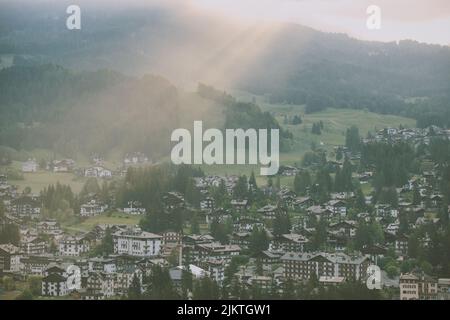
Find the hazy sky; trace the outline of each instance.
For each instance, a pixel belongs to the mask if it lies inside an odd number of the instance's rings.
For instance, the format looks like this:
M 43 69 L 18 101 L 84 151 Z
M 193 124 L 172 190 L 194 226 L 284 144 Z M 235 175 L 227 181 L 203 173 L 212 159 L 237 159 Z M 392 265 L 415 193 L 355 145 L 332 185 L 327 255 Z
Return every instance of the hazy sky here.
M 220 14 L 249 21 L 260 20 L 286 21 L 309 26 L 323 31 L 338 32 L 344 32 L 358 38 L 372 40 L 389 41 L 405 39 L 412 39 L 422 42 L 450 45 L 450 0 L 190 0 L 194 7 Z M 368 16 L 366 12 L 369 5 L 378 5 L 381 9 L 381 30 L 370 30 L 365 26 Z
M 385 41 L 393 41 L 405 39 L 411 39 L 423 42 L 450 45 L 450 0 L 0 0 L 0 4 L 4 2 L 31 2 L 35 4 L 42 2 L 51 2 L 83 5 L 84 4 L 123 8 L 125 6 L 162 4 L 182 11 L 191 10 L 217 14 L 247 22 L 263 20 L 298 23 L 323 31 L 346 33 L 354 37 L 361 39 Z M 366 10 L 371 5 L 378 5 L 381 9 L 381 30 L 367 30 L 366 23 L 368 17 Z

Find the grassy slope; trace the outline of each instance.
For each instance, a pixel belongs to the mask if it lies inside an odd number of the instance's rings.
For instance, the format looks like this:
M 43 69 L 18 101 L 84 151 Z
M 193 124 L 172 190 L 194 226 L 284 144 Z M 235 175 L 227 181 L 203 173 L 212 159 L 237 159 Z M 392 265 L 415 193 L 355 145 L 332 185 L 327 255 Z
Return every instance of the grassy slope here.
M 253 96 L 243 92 L 233 92 L 232 94 L 242 101 L 250 101 L 254 98 L 257 104 L 259 104 L 262 110 L 272 113 L 281 125 L 293 133 L 294 137 L 294 143 L 292 152 L 280 154 L 280 160 L 282 164 L 299 164 L 304 153 L 310 149 L 312 141 L 319 147 L 332 151 L 334 146 L 345 144 L 345 135 L 346 129 L 354 125 L 360 129 L 360 135 L 364 137 L 369 132 L 374 132 L 385 127 L 397 127 L 401 124 L 405 127 L 413 127 L 417 124 L 413 119 L 390 115 L 382 115 L 361 110 L 339 109 L 328 109 L 324 111 L 312 114 L 305 114 L 304 110 L 304 106 L 296 105 L 271 104 L 266 102 L 264 97 Z M 259 170 L 259 166 L 226 165 L 220 166 L 203 166 L 204 170 L 209 173 L 222 174 L 250 174 L 253 169 L 258 176 Z M 302 115 L 303 124 L 295 126 L 283 124 L 285 115 L 292 117 L 295 115 Z M 311 134 L 312 123 L 320 121 L 324 122 L 324 129 L 320 136 Z M 282 177 L 281 184 L 292 185 L 293 178 L 286 177 Z M 265 183 L 266 179 L 260 176 L 258 183 Z
M 100 224 L 117 224 L 134 225 L 138 224 L 141 218 L 140 216 L 129 215 L 123 213 L 115 212 L 110 215 L 104 214 L 97 216 L 88 218 L 81 222 L 75 222 L 77 223 L 69 222 L 63 225 L 64 229 L 70 232 L 76 233 L 77 232 L 86 232 L 92 230 L 93 227 Z

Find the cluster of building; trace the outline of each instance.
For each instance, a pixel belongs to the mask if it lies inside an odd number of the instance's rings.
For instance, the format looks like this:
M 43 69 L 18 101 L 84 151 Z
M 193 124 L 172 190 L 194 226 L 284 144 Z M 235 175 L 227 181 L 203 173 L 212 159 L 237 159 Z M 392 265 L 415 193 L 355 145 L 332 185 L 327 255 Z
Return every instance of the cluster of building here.
M 225 271 L 235 257 L 250 252 L 254 229 L 265 230 L 269 245 L 240 266 L 233 277 L 247 287 L 273 288 L 281 292 L 287 281 L 306 282 L 314 278 L 326 286 L 358 281 L 365 284 L 368 267 L 387 255 L 389 248 L 394 249 L 397 261 L 408 260 L 410 234 L 402 231 L 400 217 L 404 212 L 409 215 L 407 230 L 415 230 L 423 225 L 440 223 L 435 212 L 443 205 L 444 198 L 439 189 L 439 177 L 436 169 L 431 169 L 413 177 L 404 186 L 397 188 L 398 206 L 379 202 L 373 205 L 371 196 L 364 197 L 366 204 L 374 207 L 370 212 L 355 212 L 356 194 L 352 192 L 331 193 L 328 200 L 320 202 L 309 193 L 301 197 L 288 188 L 260 187 L 267 200 L 258 207 L 247 197 L 232 197 L 239 176 L 207 176 L 194 178 L 201 195 L 200 207 L 196 209 L 187 203 L 183 195 L 175 191 L 166 193 L 163 198 L 164 210 L 168 211 L 178 208 L 195 211 L 200 223 L 210 226 L 218 222 L 232 229 L 221 242 L 209 233 L 183 235 L 170 230 L 157 234 L 144 231 L 136 226 L 114 225 L 97 225 L 89 232 L 82 234 L 67 234 L 55 220 L 45 220 L 40 215 L 41 206 L 39 198 L 31 195 L 19 195 L 0 175 L 0 198 L 8 209 L 0 224 L 15 223 L 21 226 L 20 245 L 4 244 L 0 246 L 0 272 L 20 278 L 35 275 L 42 276 L 42 296 L 71 296 L 83 299 L 106 299 L 126 294 L 133 281 L 138 281 L 145 291 L 143 278 L 149 275 L 156 264 L 167 268 L 175 288 L 181 288 L 183 271 L 189 270 L 195 278 L 210 277 L 221 285 L 225 278 Z M 390 286 L 398 289 L 398 299 L 449 299 L 449 279 L 435 278 L 418 272 L 402 274 L 388 281 Z M 360 223 L 377 221 L 382 228 L 384 242 L 368 246 L 358 251 L 348 245 L 355 240 Z M 379 141 L 425 141 L 429 136 L 428 129 L 388 129 L 377 133 L 372 139 Z M 94 197 L 80 206 L 81 217 L 91 217 L 112 209 Z M 318 231 L 311 225 L 310 220 L 327 222 L 322 251 L 312 249 Z M 218 207 L 210 190 L 224 185 L 230 198 L 226 207 Z M 92 256 L 95 249 L 105 238 L 108 231 L 111 236 L 112 252 L 105 256 Z M 279 216 L 295 216 L 288 230 L 281 234 L 275 232 L 275 225 Z M 147 212 L 140 202 L 130 200 L 127 207 L 119 210 L 132 215 L 143 215 Z M 123 165 L 143 164 L 150 162 L 143 154 L 128 154 Z M 374 172 L 366 171 L 354 175 L 362 184 L 371 182 Z M 301 168 L 283 166 L 280 175 L 291 176 L 300 172 Z M 100 177 L 101 160 L 88 174 L 94 177 Z M 425 233 L 419 240 L 421 246 L 425 248 L 430 244 L 430 236 Z M 433 134 L 448 135 L 446 130 L 434 128 Z M 79 274 L 79 283 L 72 284 L 75 269 Z M 418 190 L 418 198 L 412 202 L 410 194 Z M 335 162 L 331 165 L 343 165 Z
M 40 169 L 50 171 L 56 173 L 67 173 L 71 172 L 79 176 L 108 179 L 114 176 L 122 176 L 126 173 L 126 169 L 131 166 L 147 165 L 153 162 L 144 154 L 140 152 L 134 152 L 132 153 L 128 153 L 124 156 L 123 165 L 115 170 L 111 170 L 105 167 L 103 158 L 97 155 L 93 155 L 91 160 L 92 166 L 81 168 L 83 167 L 77 167 L 75 161 L 71 159 L 65 159 L 48 161 L 43 164 L 39 164 L 35 158 L 30 158 L 26 161 L 22 163 L 22 173 L 35 173 Z

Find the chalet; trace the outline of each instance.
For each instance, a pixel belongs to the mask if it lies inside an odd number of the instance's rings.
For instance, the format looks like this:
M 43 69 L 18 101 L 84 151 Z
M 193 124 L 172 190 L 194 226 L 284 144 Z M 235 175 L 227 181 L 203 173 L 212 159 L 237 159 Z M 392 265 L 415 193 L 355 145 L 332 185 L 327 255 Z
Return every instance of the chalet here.
M 18 198 L 11 201 L 10 208 L 12 215 L 20 218 L 31 219 L 39 219 L 41 215 L 41 207 L 42 205 L 40 201 L 37 197 L 27 196 L 22 196 Z
M 234 232 L 250 232 L 255 228 L 260 228 L 264 227 L 264 224 L 259 220 L 258 219 L 244 216 L 240 216 L 233 224 L 233 228 Z
M 123 207 L 123 212 L 127 214 L 134 215 L 144 215 L 146 214 L 146 210 L 139 201 L 129 201 L 128 203 L 128 207 L 124 208 Z
M 400 226 L 398 221 L 393 222 L 395 223 L 391 223 L 387 226 L 386 231 L 390 233 L 395 235 L 395 233 L 396 235 L 399 229 L 399 225 Z
M 434 194 L 430 196 L 430 200 L 432 205 L 436 208 L 441 206 L 443 202 L 443 196 L 438 194 Z
M 134 278 L 136 277 L 141 285 L 142 287 L 143 276 L 143 272 L 135 265 L 131 265 L 126 268 L 123 268 L 114 273 L 114 289 L 115 295 L 123 295 L 127 294 L 130 287 Z
M 27 275 L 46 276 L 46 271 L 51 265 L 61 262 L 52 255 L 41 255 L 37 256 L 29 255 L 21 258 L 21 262 L 23 266 L 23 273 Z
M 263 290 L 267 290 L 271 288 L 272 286 L 273 281 L 272 277 L 260 275 L 254 275 L 249 279 L 249 283 L 251 286 L 255 286 Z
M 303 210 L 313 206 L 314 202 L 313 201 L 310 197 L 297 197 L 294 202 L 294 208 L 297 210 Z
M 365 256 L 349 256 L 343 253 L 295 253 L 289 252 L 281 257 L 283 264 L 286 279 L 294 279 L 309 280 L 313 275 L 319 277 L 323 276 L 332 277 L 343 277 L 350 281 L 354 280 L 365 281 L 367 268 L 370 263 L 369 258 Z
M 234 199 L 232 200 L 231 201 L 231 205 L 235 211 L 236 210 L 238 212 L 243 212 L 247 210 L 248 206 L 248 200 L 246 199 L 242 200 L 238 200 Z
M 21 255 L 20 248 L 15 246 L 11 244 L 0 244 L 0 273 L 15 273 L 20 271 L 21 267 Z
M 215 200 L 211 197 L 207 196 L 209 197 L 206 197 L 200 201 L 200 206 L 201 210 L 206 211 L 210 211 L 214 209 L 215 207 Z
M 414 227 L 418 227 L 423 225 L 432 224 L 436 224 L 441 220 L 438 218 L 422 217 L 418 217 L 415 222 Z
M 348 240 L 347 236 L 344 235 L 338 232 L 329 230 L 327 233 L 327 240 L 326 242 L 329 247 L 334 249 L 337 252 L 341 252 L 345 250 L 347 246 Z
M 284 254 L 286 252 L 279 251 L 267 250 L 259 252 L 257 258 L 259 258 L 261 260 L 264 265 L 270 265 L 280 263 L 281 260 L 280 259 Z
M 129 228 L 129 229 L 117 231 L 117 232 L 113 234 L 114 248 L 114 252 L 117 254 L 125 254 L 138 257 L 147 257 L 154 256 L 158 255 L 161 249 L 162 241 L 162 236 L 148 232 L 143 231 L 138 228 Z
M 355 196 L 354 192 L 338 192 L 334 193 L 331 193 L 330 196 L 332 200 L 340 200 L 344 202 L 344 205 L 346 200 L 350 200 L 354 198 Z
M 407 236 L 403 234 L 398 234 L 395 241 L 395 249 L 397 253 L 403 255 L 407 255 L 408 251 L 408 240 L 409 240 L 408 236 Z
M 173 285 L 176 290 L 180 291 L 182 287 L 182 281 L 183 269 L 177 267 L 173 267 L 169 269 L 169 274 L 171 281 Z
M 275 219 L 276 215 L 278 209 L 277 206 L 271 205 L 269 204 L 257 210 L 257 212 L 261 215 L 264 220 L 271 220 Z
M 110 297 L 114 296 L 115 292 L 114 279 L 114 275 L 110 273 L 102 272 L 90 272 L 86 280 L 86 291 L 83 295 L 83 300 L 103 300 Z
M 65 256 L 79 256 L 89 251 L 91 246 L 89 241 L 83 236 L 70 236 L 69 235 L 60 239 L 58 249 L 60 255 Z
M 195 185 L 198 189 L 203 190 L 207 189 L 209 187 L 219 187 L 221 183 L 225 181 L 222 177 L 216 176 L 207 176 L 203 177 L 194 177 Z
M 232 218 L 231 212 L 222 208 L 219 208 L 217 209 L 207 213 L 205 219 L 206 217 L 206 223 L 209 224 L 213 221 L 216 221 L 220 223 L 223 223 Z
M 356 221 L 348 220 L 344 220 L 346 221 L 337 222 L 339 223 L 330 224 L 329 229 L 350 238 L 354 237 L 356 233 Z
M 163 198 L 163 203 L 165 208 L 171 210 L 175 209 L 176 208 L 184 208 L 185 206 L 185 200 L 182 194 L 177 192 L 167 192 Z
M 97 166 L 102 166 L 104 162 L 104 157 L 103 159 L 100 155 L 96 154 L 93 154 L 91 157 L 91 163 L 95 164 Z
M 281 165 L 279 169 L 278 174 L 284 176 L 294 176 L 301 171 L 297 168 L 292 166 Z
M 250 241 L 250 232 L 233 232 L 233 235 L 232 233 L 231 238 L 230 243 L 233 244 L 246 248 L 248 248 Z
M 4 201 L 2 202 L 7 206 L 10 204 L 11 200 L 12 200 L 17 197 L 17 187 L 6 184 L 0 184 L 0 201 Z
M 333 215 L 333 211 L 328 208 L 320 206 L 312 206 L 307 209 L 307 213 L 310 215 L 315 215 L 319 221 L 322 218 L 327 219 Z
M 38 164 L 35 159 L 28 159 L 26 162 L 22 163 L 22 172 L 27 173 L 37 172 L 38 168 L 39 168 Z
M 196 279 L 200 279 L 205 277 L 209 277 L 210 275 L 208 271 L 201 268 L 192 264 L 189 265 L 189 270 L 187 270 L 187 268 L 183 266 L 177 266 L 170 269 L 169 270 L 169 274 L 172 281 L 172 282 L 177 290 L 181 290 L 182 282 L 182 275 L 184 270 L 186 270 L 190 273 L 191 273 L 193 278 Z
M 229 262 L 233 256 L 240 254 L 241 248 L 237 245 L 223 245 L 219 243 L 205 243 L 203 244 L 199 244 L 195 246 L 195 252 L 197 260 L 195 261 L 201 261 L 204 259 L 212 257 L 220 259 L 224 259 L 225 261 Z
M 55 160 L 51 162 L 50 166 L 52 171 L 56 173 L 56 172 L 60 173 L 64 173 L 72 171 L 75 166 L 75 161 L 71 159 L 64 159 L 62 160 Z
M 162 234 L 163 243 L 166 244 L 172 243 L 173 244 L 179 244 L 181 240 L 181 235 L 179 232 L 171 231 L 167 231 L 163 233 Z
M 191 234 L 193 235 L 187 235 L 183 236 L 183 244 L 191 245 L 195 245 L 199 244 L 208 243 L 214 242 L 214 237 L 208 234 L 198 235 Z
M 91 272 L 99 272 L 112 273 L 116 272 L 117 268 L 116 260 L 112 257 L 95 257 L 87 260 L 88 264 L 88 271 Z
M 347 208 L 345 202 L 341 200 L 331 200 L 327 202 L 325 206 L 326 208 L 327 209 L 331 211 L 333 216 L 338 216 L 345 217 L 347 212 Z
M 107 210 L 108 206 L 105 204 L 103 204 L 98 201 L 94 199 L 93 199 L 88 202 L 80 206 L 80 216 L 83 217 L 90 217 L 98 215 L 103 213 Z
M 295 208 L 295 204 L 297 197 L 297 195 L 292 191 L 288 189 L 283 188 L 283 189 L 279 191 L 278 196 L 282 205 L 288 208 L 296 209 Z
M 66 277 L 68 276 L 67 269 L 68 265 L 69 266 L 71 265 L 66 263 L 63 263 L 59 264 L 51 264 L 44 272 L 44 276 L 47 276 L 51 274 L 57 274 Z
M 221 259 L 211 258 L 207 258 L 204 262 L 200 262 L 200 267 L 201 267 L 206 271 L 210 278 L 211 278 L 218 283 L 222 283 L 225 277 L 224 275 L 225 271 L 226 264 L 225 260 Z
M 62 233 L 62 229 L 60 227 L 59 223 L 55 220 L 45 220 L 37 223 L 37 225 L 36 225 L 38 233 L 50 235 L 58 235 Z
M 303 236 L 303 235 L 291 233 L 292 234 L 285 234 L 278 236 L 274 237 L 270 243 L 269 250 L 273 251 L 292 252 L 301 252 L 305 251 L 305 246 L 310 241 Z
M 98 240 L 102 240 L 106 233 L 106 231 L 109 227 L 111 234 L 112 234 L 120 230 L 123 230 L 127 228 L 127 225 L 114 225 L 104 224 L 101 224 L 94 226 L 94 228 L 89 232 L 93 239 Z
M 450 279 L 448 278 L 442 278 L 438 279 L 438 300 L 450 300 Z
M 400 275 L 399 283 L 400 289 L 400 300 L 433 300 L 437 299 L 438 293 L 438 281 L 425 274 L 420 274 L 409 273 Z
M 71 292 L 68 290 L 67 281 L 67 277 L 65 277 L 57 273 L 53 273 L 48 275 L 42 279 L 42 295 L 45 296 L 65 296 L 69 294 Z
M 91 167 L 84 170 L 84 176 L 87 177 L 106 178 L 111 178 L 112 176 L 112 171 L 100 166 L 93 166 L 95 167 Z
M 47 244 L 46 240 L 41 237 L 37 236 L 32 236 L 28 237 L 22 237 L 20 243 L 21 250 L 26 254 L 31 255 L 36 255 L 43 254 L 46 252 L 47 248 Z
M 375 261 L 375 265 L 378 260 L 378 258 L 382 258 L 383 257 L 387 254 L 388 250 L 388 248 L 384 246 L 378 244 L 374 244 L 372 245 L 365 245 L 361 250 L 361 251 L 364 255 L 368 255 L 370 256 L 372 261 Z
M 373 176 L 373 172 L 364 172 L 359 174 L 358 173 L 357 177 L 360 183 L 363 184 L 368 183 L 368 182 Z

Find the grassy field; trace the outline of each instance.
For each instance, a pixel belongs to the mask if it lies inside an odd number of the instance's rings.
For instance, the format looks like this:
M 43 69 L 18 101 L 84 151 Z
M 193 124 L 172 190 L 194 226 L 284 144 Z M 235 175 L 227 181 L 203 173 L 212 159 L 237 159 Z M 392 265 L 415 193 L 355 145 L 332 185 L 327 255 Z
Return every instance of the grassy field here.
M 376 114 L 371 112 L 360 110 L 334 109 L 328 109 L 324 111 L 312 114 L 304 114 L 304 106 L 277 106 L 279 107 L 264 105 L 263 110 L 273 113 L 282 126 L 292 132 L 294 136 L 294 143 L 293 152 L 282 154 L 282 162 L 287 163 L 295 163 L 302 155 L 306 151 L 310 149 L 312 143 L 319 147 L 331 151 L 334 146 L 345 144 L 345 134 L 348 127 L 357 126 L 362 137 L 366 137 L 369 132 L 373 133 L 385 127 L 398 127 L 402 125 L 405 127 L 415 127 L 415 120 L 397 116 Z M 296 115 L 301 115 L 303 122 L 301 125 L 283 125 L 285 116 L 292 117 Z M 312 124 L 322 121 L 324 127 L 320 136 L 311 133 Z
M 38 193 L 46 187 L 47 187 L 51 184 L 56 184 L 58 181 L 60 184 L 71 185 L 72 191 L 77 193 L 80 192 L 86 180 L 85 178 L 77 177 L 71 173 L 56 173 L 45 171 L 41 171 L 34 173 L 23 173 L 24 180 L 10 180 L 11 184 L 18 186 L 19 191 L 21 191 L 26 187 L 30 187 L 33 193 Z
M 360 131 L 360 136 L 365 137 L 369 132 L 373 133 L 385 127 L 398 127 L 401 125 L 405 127 L 413 127 L 417 124 L 414 119 L 390 115 L 382 115 L 362 110 L 338 109 L 328 109 L 321 112 L 310 114 L 305 114 L 304 106 L 300 105 L 293 105 L 273 104 L 267 103 L 263 97 L 254 96 L 241 92 L 233 92 L 232 94 L 242 101 L 252 101 L 253 97 L 260 106 L 262 110 L 272 113 L 276 118 L 282 127 L 293 133 L 294 138 L 293 147 L 290 152 L 280 154 L 280 160 L 281 164 L 291 165 L 300 164 L 302 158 L 305 152 L 311 149 L 312 143 L 331 152 L 335 146 L 345 144 L 345 133 L 347 129 L 352 126 L 357 126 Z M 250 165 L 215 165 L 209 166 L 205 165 L 201 168 L 206 172 L 212 174 L 250 174 L 252 170 L 258 175 L 260 166 Z M 284 120 L 285 116 L 292 117 L 296 115 L 301 115 L 303 122 L 301 125 L 285 125 Z M 324 125 L 321 135 L 315 135 L 311 133 L 312 124 L 322 121 Z M 282 177 L 282 183 L 288 185 L 292 185 L 292 178 L 288 178 Z M 266 179 L 260 176 L 258 182 L 264 182 Z
M 109 215 L 104 214 L 97 216 L 88 218 L 81 222 L 67 222 L 61 226 L 69 232 L 75 233 L 78 232 L 86 232 L 92 230 L 93 227 L 100 224 L 114 224 L 135 225 L 139 223 L 141 217 L 139 216 L 130 215 L 118 212 L 115 212 Z

